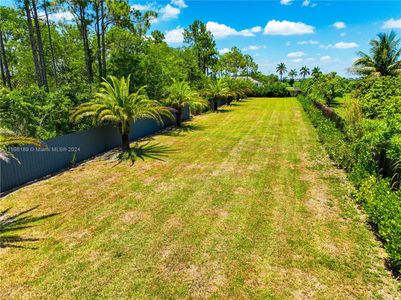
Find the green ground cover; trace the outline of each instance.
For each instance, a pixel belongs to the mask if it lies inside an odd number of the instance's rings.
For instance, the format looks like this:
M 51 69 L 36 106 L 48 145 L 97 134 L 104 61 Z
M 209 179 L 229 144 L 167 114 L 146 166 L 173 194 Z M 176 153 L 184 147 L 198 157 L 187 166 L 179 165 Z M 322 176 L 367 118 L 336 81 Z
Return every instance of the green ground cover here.
M 181 130 L 170 129 L 141 142 L 144 161 L 138 159 L 133 166 L 130 162 L 118 162 L 106 154 L 66 172 L 26 187 L 0 200 L 0 212 L 10 208 L 1 218 L 33 209 L 10 221 L 0 237 L 0 297 L 35 299 L 54 298 L 73 299 L 114 298 L 149 299 L 203 298 L 310 299 L 394 299 L 398 297 L 397 285 L 384 266 L 382 249 L 349 195 L 351 188 L 341 170 L 337 169 L 327 157 L 308 118 L 295 98 L 254 98 L 222 108 L 220 112 L 198 116 Z

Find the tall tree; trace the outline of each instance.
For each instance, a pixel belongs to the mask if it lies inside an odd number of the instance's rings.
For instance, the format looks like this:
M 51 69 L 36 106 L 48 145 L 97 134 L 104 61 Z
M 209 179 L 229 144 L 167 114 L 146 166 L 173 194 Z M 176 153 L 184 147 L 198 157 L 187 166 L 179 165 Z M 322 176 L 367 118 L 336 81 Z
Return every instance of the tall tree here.
M 106 29 L 105 18 L 105 7 L 104 0 L 98 0 L 100 1 L 100 5 L 101 23 L 101 33 L 102 47 L 101 52 L 102 54 L 103 78 L 106 78 L 107 74 L 106 56 L 106 52 L 105 33 Z
M 212 33 L 206 28 L 206 24 L 196 19 L 187 29 L 185 29 L 183 34 L 184 38 L 184 42 L 194 49 L 197 53 L 198 63 L 199 68 L 204 74 L 208 75 L 211 66 L 216 63 L 218 54 L 215 41 L 214 41 Z
M 322 72 L 320 68 L 318 67 L 314 67 L 311 72 L 311 75 L 315 78 L 322 74 Z
M 299 74 L 301 75 L 303 79 L 310 74 L 310 72 L 309 68 L 308 68 L 305 66 L 303 66 L 300 70 Z
M 23 5 L 27 19 L 27 24 L 28 28 L 29 38 L 34 64 L 36 77 L 38 82 L 38 86 L 41 87 L 43 86 L 43 79 L 39 62 L 37 45 L 36 44 L 34 33 L 32 22 L 32 18 L 30 5 L 30 1 L 28 0 L 23 0 Z
M 292 79 L 293 79 L 298 76 L 298 73 L 296 69 L 291 69 L 288 74 L 288 76 Z
M 286 65 L 283 63 L 279 63 L 276 68 L 276 72 L 280 75 L 280 80 L 282 80 L 283 76 L 287 71 Z
M 101 38 L 102 33 L 101 20 L 101 8 L 100 6 L 101 4 L 99 0 L 94 0 L 94 5 L 93 5 L 95 13 L 95 26 L 96 40 L 97 44 L 96 55 L 98 63 L 98 73 L 99 81 L 100 83 L 104 72 L 103 71 L 102 47 L 101 44 L 102 43 Z
M 57 71 L 55 59 L 54 47 L 52 38 L 51 29 L 48 12 L 48 7 L 50 6 L 50 2 L 46 0 L 44 0 L 43 4 L 43 8 L 45 13 L 46 23 L 48 32 L 49 46 L 50 46 L 51 58 L 53 73 L 54 83 L 57 88 L 58 82 L 57 75 Z
M 401 48 L 399 47 L 400 41 L 397 37 L 395 32 L 391 31 L 390 33 L 378 33 L 377 38 L 370 41 L 370 55 L 360 51 L 358 52 L 359 58 L 354 63 L 352 69 L 355 73 L 363 75 L 368 75 L 376 73 L 382 76 L 393 75 L 401 75 Z
M 12 90 L 11 77 L 8 64 L 8 60 L 4 43 L 3 32 L 0 26 L 0 54 L 1 74 L 4 85 L 8 85 L 6 86 L 11 90 Z
M 93 60 L 92 57 L 92 53 L 89 42 L 89 35 L 88 28 L 91 24 L 92 20 L 89 12 L 91 8 L 91 0 L 60 0 L 61 4 L 66 4 L 68 7 L 70 12 L 73 14 L 79 28 L 83 46 L 84 53 L 84 57 L 86 69 L 86 74 L 88 82 L 93 82 L 93 68 L 92 64 Z
M 39 62 L 41 78 L 46 91 L 49 91 L 49 87 L 47 77 L 47 72 L 46 67 L 45 56 L 43 46 L 43 42 L 41 34 L 41 30 L 40 26 L 38 13 L 37 8 L 36 0 L 31 0 L 32 2 L 32 10 L 35 28 L 37 42 L 38 50 Z

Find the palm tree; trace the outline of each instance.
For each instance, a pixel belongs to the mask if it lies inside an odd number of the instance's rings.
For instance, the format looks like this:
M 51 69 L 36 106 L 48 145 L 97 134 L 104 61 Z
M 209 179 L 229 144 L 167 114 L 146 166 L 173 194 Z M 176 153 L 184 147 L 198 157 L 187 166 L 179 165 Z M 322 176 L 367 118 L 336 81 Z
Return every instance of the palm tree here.
M 227 96 L 228 104 L 230 105 L 232 101 L 236 101 L 247 97 L 247 93 L 249 92 L 249 88 L 248 88 L 246 83 L 245 80 L 239 79 L 235 79 L 230 77 L 226 77 L 225 80 L 229 89 L 229 95 Z
M 306 76 L 310 75 L 310 71 L 309 68 L 308 68 L 305 66 L 303 66 L 300 70 L 299 74 L 301 75 L 304 80 Z
M 287 71 L 287 69 L 285 64 L 283 63 L 279 63 L 276 68 L 276 72 L 280 75 L 280 79 L 281 81 L 283 76 Z
M 145 92 L 145 86 L 140 88 L 135 93 L 130 93 L 129 89 L 130 85 L 130 75 L 128 78 L 122 77 L 119 79 L 113 76 L 109 76 L 108 79 L 101 83 L 101 87 L 94 100 L 81 104 L 73 110 L 71 117 L 74 121 L 78 121 L 84 117 L 89 116 L 93 117 L 97 123 L 112 123 L 117 126 L 122 138 L 122 150 L 126 151 L 130 150 L 129 141 L 130 125 L 138 120 L 147 118 L 156 120 L 159 124 L 163 124 L 163 116 L 173 118 L 168 109 L 157 102 L 153 100 L 149 100 Z
M 291 79 L 294 79 L 297 75 L 298 77 L 298 73 L 296 69 L 291 69 L 288 74 Z
M 178 82 L 180 81 L 174 81 L 173 84 L 166 89 L 168 96 L 166 100 L 164 101 L 165 105 L 174 109 L 175 109 L 176 125 L 181 127 L 182 116 L 183 108 L 188 105 L 191 110 L 199 110 L 207 106 L 207 101 L 200 97 L 198 93 L 190 88 L 189 83 L 184 81 Z
M 320 68 L 318 67 L 314 67 L 311 72 L 311 75 L 315 78 L 319 76 L 321 73 L 322 75 L 322 72 Z
M 373 39 L 369 42 L 371 46 L 370 51 L 370 55 L 360 51 L 358 52 L 359 58 L 355 61 L 351 70 L 358 74 L 365 75 L 370 75 L 376 73 L 383 76 L 394 75 L 401 75 L 401 60 L 399 59 L 401 55 L 401 48 L 399 48 L 400 39 L 396 39 L 396 33 L 392 30 L 389 34 L 383 33 L 379 33 L 377 39 Z
M 206 97 L 209 101 L 212 109 L 213 111 L 217 111 L 218 107 L 218 101 L 227 97 L 230 96 L 230 90 L 228 86 L 226 81 L 222 78 L 221 78 L 217 80 L 212 80 L 206 87 L 203 92 Z
M 32 145 L 39 147 L 43 147 L 44 145 L 43 143 L 38 140 L 37 139 L 23 136 L 16 135 L 15 133 L 9 130 L 2 128 L 0 128 L 0 160 L 2 160 L 6 162 L 9 162 L 10 158 L 11 158 L 15 159 L 19 164 L 19 160 L 10 152 L 9 147 L 13 146 Z

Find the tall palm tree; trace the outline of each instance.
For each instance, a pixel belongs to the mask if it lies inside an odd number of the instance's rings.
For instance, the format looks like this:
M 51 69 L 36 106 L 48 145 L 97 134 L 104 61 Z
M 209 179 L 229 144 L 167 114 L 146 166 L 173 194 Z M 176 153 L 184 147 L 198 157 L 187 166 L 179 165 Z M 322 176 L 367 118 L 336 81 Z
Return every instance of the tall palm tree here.
M 16 135 L 15 133 L 9 130 L 2 128 L 0 128 L 0 160 L 2 160 L 8 162 L 10 161 L 10 157 L 11 158 L 15 159 L 19 164 L 19 160 L 10 152 L 9 147 L 13 146 L 32 145 L 39 147 L 43 147 L 44 144 L 38 140 L 37 139 L 23 136 Z
M 401 48 L 399 48 L 400 39 L 396 39 L 396 33 L 392 30 L 389 34 L 385 33 L 378 33 L 377 38 L 370 41 L 371 48 L 370 49 L 370 55 L 360 51 L 358 52 L 359 58 L 354 63 L 352 69 L 355 73 L 363 75 L 369 75 L 375 73 L 383 76 L 392 75 L 401 75 L 401 62 L 400 58 L 401 54 Z
M 322 72 L 320 68 L 318 67 L 314 67 L 311 72 L 311 75 L 315 78 L 319 76 L 321 73 L 322 75 Z
M 207 101 L 201 97 L 198 93 L 190 88 L 188 82 L 182 81 L 174 81 L 173 84 L 166 89 L 167 95 L 168 95 L 164 103 L 167 106 L 175 109 L 176 125 L 181 127 L 182 116 L 183 108 L 188 105 L 191 110 L 199 110 L 207 106 Z
M 288 74 L 291 79 L 294 79 L 297 75 L 298 77 L 298 73 L 296 69 L 291 69 Z
M 218 107 L 218 101 L 222 99 L 224 99 L 230 96 L 230 90 L 226 81 L 222 78 L 221 78 L 217 80 L 212 80 L 206 87 L 203 92 L 206 97 L 209 101 L 211 108 L 213 111 L 217 111 Z
M 281 81 L 283 76 L 287 71 L 287 69 L 285 64 L 283 63 L 279 63 L 276 68 L 276 72 L 280 75 L 280 79 Z
M 150 100 L 144 92 L 146 86 L 139 88 L 135 93 L 130 93 L 130 75 L 128 78 L 122 77 L 119 79 L 113 76 L 109 76 L 108 79 L 101 83 L 101 87 L 94 100 L 81 104 L 72 111 L 71 117 L 74 121 L 78 121 L 84 117 L 89 116 L 93 117 L 97 123 L 112 123 L 117 126 L 122 138 L 122 150 L 127 152 L 130 148 L 129 143 L 129 136 L 131 124 L 137 120 L 147 118 L 156 120 L 159 124 L 163 124 L 163 116 L 174 118 L 166 107 L 164 107 L 156 101 Z
M 301 75 L 304 80 L 306 76 L 310 75 L 310 71 L 309 68 L 308 68 L 305 66 L 303 66 L 300 70 L 299 74 Z

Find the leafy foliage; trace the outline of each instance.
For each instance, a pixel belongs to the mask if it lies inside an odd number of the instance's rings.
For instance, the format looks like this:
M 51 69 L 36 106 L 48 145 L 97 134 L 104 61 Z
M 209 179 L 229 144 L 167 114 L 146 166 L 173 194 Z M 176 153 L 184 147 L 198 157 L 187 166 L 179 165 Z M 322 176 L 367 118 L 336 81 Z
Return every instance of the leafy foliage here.
M 127 79 L 123 77 L 119 79 L 113 76 L 109 76 L 109 80 L 103 82 L 99 92 L 96 95 L 96 99 L 82 104 L 73 110 L 71 117 L 74 121 L 78 121 L 83 118 L 88 116 L 92 117 L 98 123 L 112 123 L 117 126 L 122 137 L 122 148 L 124 151 L 129 149 L 128 135 L 130 131 L 131 124 L 136 121 L 147 118 L 154 119 L 160 123 L 163 123 L 163 116 L 171 118 L 171 113 L 157 102 L 153 100 L 149 100 L 146 94 L 144 93 L 145 87 L 142 87 L 133 93 L 130 93 L 130 75 Z
M 358 52 L 359 58 L 354 62 L 352 70 L 357 74 L 366 75 L 378 74 L 383 76 L 394 75 L 401 75 L 401 62 L 400 58 L 401 54 L 401 48 L 399 48 L 400 40 L 396 38 L 396 33 L 393 30 L 389 33 L 379 33 L 376 39 L 372 39 L 370 42 L 371 47 L 369 55 L 361 51 Z

